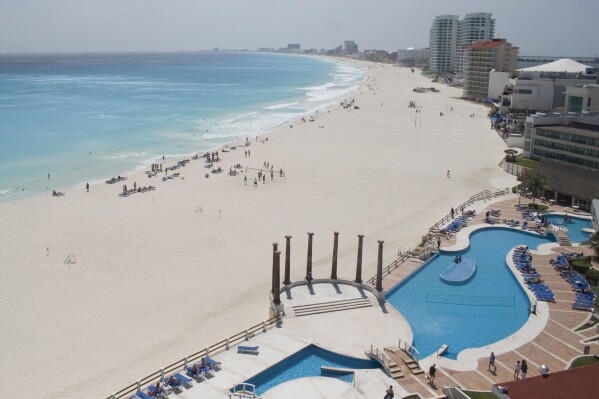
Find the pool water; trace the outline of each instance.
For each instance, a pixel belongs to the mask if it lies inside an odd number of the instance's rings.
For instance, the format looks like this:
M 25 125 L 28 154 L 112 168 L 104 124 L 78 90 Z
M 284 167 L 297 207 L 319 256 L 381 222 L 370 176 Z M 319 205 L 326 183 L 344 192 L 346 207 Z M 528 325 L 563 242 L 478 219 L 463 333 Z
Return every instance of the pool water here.
M 306 377 L 324 376 L 337 378 L 350 383 L 353 381 L 353 375 L 349 373 L 334 373 L 326 371 L 321 372 L 321 366 L 325 366 L 352 369 L 372 369 L 381 368 L 380 364 L 373 360 L 367 360 L 350 357 L 342 355 L 326 350 L 314 345 L 310 345 L 297 352 L 262 372 L 248 379 L 245 383 L 253 384 L 256 388 L 256 395 L 261 395 L 270 389 L 280 384 L 296 379 Z
M 555 241 L 553 236 L 541 236 L 512 229 L 493 227 L 476 230 L 470 237 L 470 245 L 467 249 L 457 252 L 442 252 L 431 259 L 414 274 L 388 292 L 386 300 L 406 318 L 412 329 L 414 336 L 413 346 L 419 351 L 421 359 L 435 353 L 442 344 L 448 344 L 449 348 L 444 356 L 455 360 L 463 349 L 482 347 L 503 339 L 514 333 L 525 324 L 529 316 L 530 302 L 523 289 L 507 266 L 505 259 L 508 252 L 517 245 L 526 245 L 533 249 L 542 244 Z M 457 253 L 476 262 L 476 273 L 472 279 L 461 285 L 443 283 L 439 276 L 453 261 Z
M 592 222 L 589 220 L 575 217 L 571 217 L 571 220 L 567 222 L 564 221 L 564 216 L 555 214 L 547 214 L 545 216 L 548 222 L 555 225 L 560 226 L 565 226 L 568 230 L 568 235 L 571 242 L 576 243 L 580 243 L 589 240 L 590 234 L 582 231 L 583 228 L 592 228 Z

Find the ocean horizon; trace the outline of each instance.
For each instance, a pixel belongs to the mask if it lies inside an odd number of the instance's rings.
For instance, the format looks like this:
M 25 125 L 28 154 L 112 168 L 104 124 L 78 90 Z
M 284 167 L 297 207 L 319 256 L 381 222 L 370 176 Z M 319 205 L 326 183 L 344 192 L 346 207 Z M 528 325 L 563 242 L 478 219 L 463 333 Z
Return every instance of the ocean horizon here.
M 22 54 L 0 55 L 0 152 L 0 166 L 5 172 L 0 182 L 0 202 L 12 201 L 78 185 L 101 181 L 145 167 L 154 162 L 178 158 L 215 149 L 225 144 L 267 133 L 294 120 L 329 107 L 354 90 L 367 73 L 367 68 L 340 61 L 311 56 L 252 53 L 200 52 L 196 53 L 112 53 Z

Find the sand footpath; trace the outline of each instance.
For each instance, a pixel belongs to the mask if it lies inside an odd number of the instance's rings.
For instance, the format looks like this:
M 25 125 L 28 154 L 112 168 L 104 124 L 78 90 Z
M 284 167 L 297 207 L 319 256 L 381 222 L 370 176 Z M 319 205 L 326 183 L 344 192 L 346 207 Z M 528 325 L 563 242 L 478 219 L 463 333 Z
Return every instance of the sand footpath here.
M 127 185 L 156 186 L 155 190 L 120 198 L 122 184 L 93 184 L 87 193 L 84 187 L 67 189 L 64 198 L 47 196 L 0 204 L 0 271 L 0 354 L 0 383 L 4 391 L 25 398 L 103 398 L 166 365 L 267 318 L 273 241 L 283 248 L 286 234 L 292 235 L 292 279 L 301 279 L 305 272 L 307 232 L 314 232 L 314 277 L 329 275 L 333 232 L 339 231 L 339 277 L 353 278 L 358 234 L 364 234 L 364 278 L 375 274 L 377 239 L 385 240 L 385 265 L 393 259 L 398 249 L 416 244 L 429 226 L 446 214 L 451 206 L 484 189 L 504 188 L 516 181 L 497 166 L 506 147 L 489 124 L 484 107 L 458 99 L 462 90 L 433 83 L 409 69 L 388 65 L 365 64 L 371 66 L 370 76 L 352 97 L 359 109 L 338 107 L 317 114 L 314 122 L 299 122 L 260 138 L 249 137 L 251 145 L 220 154 L 223 173 L 209 176 L 203 160 L 192 160 L 173 181 L 147 177 L 142 170 L 128 176 Z M 274 166 L 274 178 L 254 186 L 253 181 L 265 161 Z M 229 177 L 229 168 L 240 163 L 249 181 L 244 185 L 244 173 Z M 437 87 L 440 93 L 413 93 L 416 86 Z M 76 264 L 63 263 L 68 254 L 76 255 Z M 415 100 L 418 111 L 407 106 Z M 284 180 L 277 172 L 284 169 Z

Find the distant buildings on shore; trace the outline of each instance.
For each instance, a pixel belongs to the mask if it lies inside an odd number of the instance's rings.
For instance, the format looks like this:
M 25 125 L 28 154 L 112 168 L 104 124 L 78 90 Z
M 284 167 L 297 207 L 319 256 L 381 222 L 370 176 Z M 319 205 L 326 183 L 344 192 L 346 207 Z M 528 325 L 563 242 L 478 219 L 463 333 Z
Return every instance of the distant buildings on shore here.
M 509 83 L 510 74 L 516 70 L 517 62 L 518 48 L 513 46 L 504 39 L 494 39 L 489 41 L 479 42 L 471 44 L 465 47 L 464 52 L 465 64 L 463 68 L 464 84 L 463 98 L 476 99 L 497 98 L 503 94 L 505 88 Z

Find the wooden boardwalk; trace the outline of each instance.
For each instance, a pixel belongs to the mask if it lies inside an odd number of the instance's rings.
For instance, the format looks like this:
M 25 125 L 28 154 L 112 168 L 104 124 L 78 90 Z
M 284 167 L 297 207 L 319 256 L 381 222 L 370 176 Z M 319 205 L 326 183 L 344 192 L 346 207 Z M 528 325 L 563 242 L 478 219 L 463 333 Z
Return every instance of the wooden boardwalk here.
M 583 354 L 584 345 L 590 345 L 590 354 L 599 354 L 599 340 L 584 344 L 584 341 L 597 336 L 595 328 L 579 331 L 574 330 L 590 318 L 590 312 L 571 309 L 575 294 L 568 283 L 554 270 L 549 261 L 559 253 L 573 251 L 591 254 L 590 249 L 579 247 L 556 247 L 552 249 L 555 255 L 534 255 L 532 263 L 546 284 L 554 291 L 556 303 L 549 302 L 549 319 L 543 331 L 530 341 L 514 350 L 503 353 L 496 352 L 496 372 L 488 372 L 488 358 L 480 358 L 476 369 L 468 371 L 458 371 L 445 368 L 438 368 L 434 386 L 430 385 L 426 378 L 427 373 L 415 376 L 406 371 L 406 378 L 396 381 L 409 392 L 418 393 L 424 398 L 444 397 L 441 387 L 448 386 L 476 390 L 490 390 L 491 385 L 513 380 L 513 370 L 515 361 L 525 359 L 529 365 L 528 377 L 539 375 L 538 369 L 540 364 L 547 364 L 552 371 L 564 370 L 572 359 Z M 383 279 L 383 288 L 387 290 L 403 279 L 421 264 L 420 260 L 410 259 Z M 488 209 L 501 210 L 500 219 L 524 220 L 521 214 L 514 206 L 519 202 L 517 198 L 491 204 Z M 469 222 L 469 225 L 484 224 L 485 212 L 482 212 Z M 441 248 L 454 245 L 456 241 L 455 236 L 442 239 Z M 551 211 L 563 212 L 563 208 L 553 205 Z M 522 204 L 531 202 L 522 198 Z

